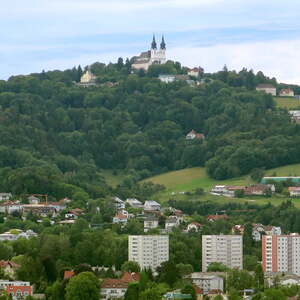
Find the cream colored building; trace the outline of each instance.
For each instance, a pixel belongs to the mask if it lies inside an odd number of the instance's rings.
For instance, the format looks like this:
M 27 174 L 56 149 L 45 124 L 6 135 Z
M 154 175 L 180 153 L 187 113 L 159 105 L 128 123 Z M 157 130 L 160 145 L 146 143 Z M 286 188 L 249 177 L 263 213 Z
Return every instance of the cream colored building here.
M 223 264 L 229 268 L 234 268 L 243 269 L 243 250 L 242 235 L 202 235 L 202 272 L 206 272 L 209 265 L 214 262 L 218 262 Z
M 140 265 L 141 269 L 150 268 L 154 271 L 164 262 L 169 260 L 169 235 L 130 235 L 128 238 L 128 260 L 137 262 Z
M 82 85 L 89 84 L 94 84 L 96 83 L 96 79 L 97 77 L 92 73 L 90 69 L 88 69 L 82 76 L 80 80 L 80 84 L 84 84 Z
M 276 94 L 276 87 L 275 87 L 271 84 L 259 84 L 256 88 L 257 91 L 262 91 L 268 94 L 271 94 L 272 96 L 276 96 L 277 92 Z

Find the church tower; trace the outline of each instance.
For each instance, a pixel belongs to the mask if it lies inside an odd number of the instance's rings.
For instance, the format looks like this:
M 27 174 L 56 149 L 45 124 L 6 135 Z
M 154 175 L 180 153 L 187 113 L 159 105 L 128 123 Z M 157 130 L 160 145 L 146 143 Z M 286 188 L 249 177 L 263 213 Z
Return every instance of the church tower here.
M 166 44 L 164 38 L 164 36 L 162 36 L 162 40 L 160 45 L 160 49 L 158 51 L 155 37 L 153 34 L 153 40 L 151 46 L 151 64 L 164 64 L 166 61 L 166 54 L 165 56 L 166 48 Z
M 151 45 L 151 51 L 150 49 L 151 53 L 151 58 L 155 58 L 156 56 L 157 50 L 157 46 L 155 38 L 155 36 L 153 33 L 153 39 Z

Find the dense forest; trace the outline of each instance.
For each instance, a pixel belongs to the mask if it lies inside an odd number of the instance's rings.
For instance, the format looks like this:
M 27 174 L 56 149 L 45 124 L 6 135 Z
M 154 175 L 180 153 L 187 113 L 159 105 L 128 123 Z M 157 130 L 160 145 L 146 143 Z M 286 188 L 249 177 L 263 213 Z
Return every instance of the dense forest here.
M 194 87 L 181 80 L 168 84 L 163 83 L 157 78 L 159 74 L 183 74 L 187 71 L 178 63 L 169 62 L 164 65 L 151 66 L 148 72 L 132 72 L 129 59 L 125 62 L 120 58 L 116 64 L 107 64 L 95 63 L 90 68 L 97 77 L 98 86 L 84 88 L 76 85 L 84 71 L 80 67 L 64 71 L 52 71 L 24 76 L 14 76 L 5 81 L 0 81 L 0 187 L 2 191 L 11 191 L 16 194 L 29 193 L 48 193 L 56 197 L 68 196 L 76 198 L 93 197 L 100 197 L 112 192 L 101 174 L 101 170 L 108 169 L 118 172 L 122 169 L 127 175 L 122 185 L 133 186 L 142 178 L 170 170 L 194 166 L 206 166 L 210 176 L 221 179 L 247 174 L 254 168 L 270 168 L 291 163 L 300 162 L 300 126 L 290 122 L 287 111 L 276 109 L 272 96 L 254 91 L 258 83 L 272 83 L 279 87 L 275 79 L 267 78 L 262 72 L 254 73 L 245 69 L 239 72 L 224 70 L 214 74 L 203 74 L 201 85 Z M 192 129 L 205 134 L 205 140 L 187 141 L 184 136 Z

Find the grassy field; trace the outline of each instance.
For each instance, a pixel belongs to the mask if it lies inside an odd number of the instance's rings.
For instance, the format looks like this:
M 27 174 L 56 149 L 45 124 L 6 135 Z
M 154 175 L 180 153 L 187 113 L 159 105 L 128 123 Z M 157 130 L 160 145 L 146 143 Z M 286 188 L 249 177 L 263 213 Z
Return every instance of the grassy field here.
M 103 170 L 102 169 L 101 174 L 104 178 L 107 184 L 113 187 L 115 187 L 122 182 L 125 176 L 125 174 L 123 172 L 119 171 L 117 175 L 112 173 L 114 172 L 111 170 Z
M 178 192 L 190 192 L 198 188 L 203 188 L 207 193 L 213 185 L 218 184 L 241 185 L 247 185 L 253 183 L 253 182 L 249 176 L 244 176 L 242 177 L 219 181 L 208 177 L 204 168 L 190 168 L 166 173 L 146 179 L 145 181 L 150 181 L 158 184 L 162 184 L 166 187 L 165 191 L 161 192 L 154 196 L 155 200 L 165 201 L 171 198 L 176 199 L 183 199 L 194 198 L 197 196 L 192 196 L 180 194 Z M 269 202 L 273 203 L 275 206 L 290 198 L 283 196 L 274 196 L 271 198 L 260 197 L 240 198 L 231 198 L 212 195 L 208 193 L 202 196 L 196 198 L 200 201 L 205 201 L 209 200 L 217 202 L 248 202 L 258 204 L 265 204 Z M 279 176 L 300 175 L 300 164 L 295 164 L 273 169 L 266 171 L 266 175 L 272 175 L 275 173 Z M 296 206 L 300 208 L 300 199 L 292 199 Z
M 296 98 L 288 97 L 274 97 L 274 99 L 278 107 L 289 109 L 291 109 L 300 108 L 300 100 L 294 99 Z

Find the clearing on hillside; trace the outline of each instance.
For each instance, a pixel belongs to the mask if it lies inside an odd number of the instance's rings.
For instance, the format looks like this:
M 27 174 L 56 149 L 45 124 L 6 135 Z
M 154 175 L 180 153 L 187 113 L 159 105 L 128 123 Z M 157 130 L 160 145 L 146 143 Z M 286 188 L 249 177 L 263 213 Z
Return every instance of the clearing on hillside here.
M 277 106 L 281 108 L 292 109 L 300 108 L 300 100 L 297 99 L 292 97 L 274 97 L 274 101 L 276 102 Z

